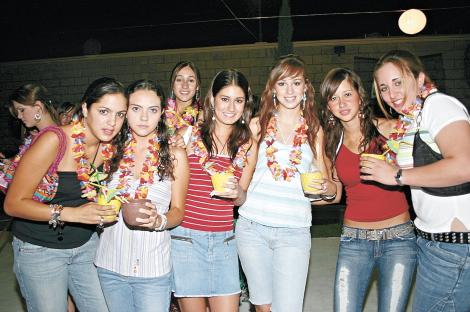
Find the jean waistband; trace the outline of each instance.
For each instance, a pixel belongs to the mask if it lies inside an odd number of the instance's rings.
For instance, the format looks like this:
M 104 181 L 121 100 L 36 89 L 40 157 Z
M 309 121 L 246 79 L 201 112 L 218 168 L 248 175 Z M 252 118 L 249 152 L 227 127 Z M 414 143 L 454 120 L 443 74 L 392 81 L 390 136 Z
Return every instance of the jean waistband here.
M 406 223 L 398 225 L 393 227 L 381 229 L 366 229 L 354 228 L 343 226 L 342 233 L 342 237 L 348 237 L 357 239 L 374 240 L 386 240 L 393 239 L 399 236 L 408 234 L 414 231 L 414 227 L 411 221 Z
M 417 228 L 416 227 L 416 231 L 417 235 L 427 240 L 435 241 L 440 242 L 451 243 L 466 244 L 470 244 L 470 232 L 449 232 L 431 233 L 423 231 Z

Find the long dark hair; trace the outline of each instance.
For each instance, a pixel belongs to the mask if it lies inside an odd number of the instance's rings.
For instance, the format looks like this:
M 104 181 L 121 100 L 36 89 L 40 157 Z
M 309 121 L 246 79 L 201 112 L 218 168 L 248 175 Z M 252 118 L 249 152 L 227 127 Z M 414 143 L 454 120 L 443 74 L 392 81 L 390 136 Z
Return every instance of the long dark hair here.
M 200 72 L 197 66 L 193 62 L 185 60 L 179 62 L 173 67 L 170 79 L 170 97 L 175 98 L 173 91 L 175 81 L 178 73 L 181 69 L 185 67 L 189 67 L 194 72 L 197 83 L 197 89 L 193 97 L 191 105 L 196 109 L 199 110 L 201 105 L 200 97 L 201 77 Z M 197 117 L 193 120 L 193 124 L 197 122 Z
M 125 97 L 125 88 L 120 82 L 113 78 L 103 77 L 95 80 L 89 85 L 84 94 L 80 102 L 83 106 L 84 103 L 88 109 L 95 103 L 99 102 L 101 98 L 106 95 L 113 94 L 121 94 Z M 112 143 L 115 148 L 115 155 L 122 155 L 124 149 L 127 136 L 123 134 L 123 128 L 125 128 L 126 122 L 124 122 L 123 126 L 118 134 L 113 138 Z M 114 157 L 111 159 L 110 170 L 108 177 L 108 181 L 111 176 L 117 169 L 119 165 L 119 157 Z M 83 120 L 83 111 L 80 109 L 78 112 L 78 117 Z
M 170 152 L 169 139 L 169 135 L 167 131 L 167 126 L 166 126 L 164 110 L 166 105 L 164 92 L 161 85 L 151 80 L 143 79 L 134 82 L 127 87 L 126 91 L 126 95 L 129 99 L 132 94 L 139 90 L 146 90 L 155 92 L 160 99 L 161 103 L 161 116 L 157 126 L 157 136 L 160 144 L 159 157 L 158 174 L 160 178 L 160 182 L 164 178 L 174 178 L 173 173 L 174 166 L 173 163 L 173 158 Z M 125 127 L 124 131 L 127 137 L 131 136 L 129 127 Z
M 262 140 L 266 134 L 267 127 L 276 110 L 273 99 L 273 90 L 276 82 L 287 77 L 293 77 L 300 76 L 304 78 L 306 88 L 306 100 L 302 112 L 308 127 L 307 136 L 307 140 L 315 158 L 318 155 L 315 149 L 316 135 L 320 128 L 319 121 L 314 111 L 314 89 L 310 81 L 306 75 L 305 64 L 301 58 L 296 55 L 290 54 L 285 56 L 280 57 L 270 72 L 269 77 L 261 97 L 261 108 L 259 113 L 260 131 L 260 139 Z
M 328 103 L 337 90 L 341 83 L 346 79 L 359 95 L 361 104 L 359 114 L 361 115 L 360 122 L 361 140 L 359 144 L 359 149 L 362 153 L 367 150 L 371 141 L 379 135 L 374 123 L 375 117 L 372 108 L 360 78 L 356 73 L 351 70 L 344 68 L 334 68 L 327 73 L 320 87 L 321 100 L 318 110 L 318 114 L 325 133 L 325 152 L 328 158 L 334 162 L 336 157 L 336 151 L 344 129 L 342 124 L 328 109 Z
M 30 106 L 34 106 L 37 100 L 43 104 L 45 110 L 48 112 L 55 124 L 59 123 L 58 109 L 59 105 L 52 97 L 48 90 L 43 85 L 36 83 L 29 83 L 21 86 L 14 90 L 9 97 L 8 106 L 10 112 L 13 116 L 17 117 L 17 113 L 14 108 L 13 101 L 25 105 Z
M 211 157 L 218 154 L 217 145 L 213 144 L 214 140 L 215 123 L 211 121 L 214 114 L 211 102 L 211 98 L 215 98 L 218 93 L 224 88 L 232 85 L 240 87 L 243 91 L 245 98 L 244 110 L 240 119 L 235 123 L 228 140 L 227 147 L 228 153 L 231 159 L 234 159 L 239 148 L 241 146 L 249 141 L 251 137 L 251 132 L 249 125 L 251 118 L 253 103 L 253 99 L 251 89 L 245 76 L 237 70 L 233 69 L 227 69 L 217 73 L 212 82 L 205 99 L 203 109 L 204 118 L 205 122 L 201 125 L 201 134 L 202 140 Z

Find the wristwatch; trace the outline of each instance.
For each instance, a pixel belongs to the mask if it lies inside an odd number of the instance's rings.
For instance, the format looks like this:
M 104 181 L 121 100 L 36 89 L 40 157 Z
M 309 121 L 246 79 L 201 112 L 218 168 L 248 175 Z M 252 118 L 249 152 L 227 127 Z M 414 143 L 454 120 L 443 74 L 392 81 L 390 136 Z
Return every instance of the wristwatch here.
M 403 169 L 399 168 L 395 176 L 394 177 L 396 182 L 399 186 L 403 186 L 403 184 L 401 180 L 402 176 L 402 170 Z

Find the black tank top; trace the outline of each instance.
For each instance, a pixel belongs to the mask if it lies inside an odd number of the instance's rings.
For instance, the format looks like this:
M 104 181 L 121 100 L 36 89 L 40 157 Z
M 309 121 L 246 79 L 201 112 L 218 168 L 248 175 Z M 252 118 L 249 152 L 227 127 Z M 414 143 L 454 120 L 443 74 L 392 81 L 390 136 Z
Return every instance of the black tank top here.
M 62 231 L 62 240 L 59 239 L 58 228 L 52 229 L 47 221 L 35 221 L 20 219 L 14 219 L 12 226 L 12 233 L 19 239 L 32 244 L 57 249 L 66 249 L 80 247 L 88 241 L 95 230 L 97 226 L 78 223 L 66 223 Z M 77 207 L 88 202 L 87 198 L 82 198 L 81 188 L 76 172 L 57 172 L 59 177 L 58 189 L 55 198 L 47 204 L 59 204 L 65 207 Z

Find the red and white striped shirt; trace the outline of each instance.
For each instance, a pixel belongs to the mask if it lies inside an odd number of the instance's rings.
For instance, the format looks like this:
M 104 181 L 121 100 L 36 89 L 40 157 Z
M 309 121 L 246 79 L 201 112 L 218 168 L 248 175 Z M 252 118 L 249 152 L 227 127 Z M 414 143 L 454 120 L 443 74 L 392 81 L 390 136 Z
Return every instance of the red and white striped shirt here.
M 210 175 L 204 170 L 199 162 L 199 157 L 193 154 L 188 156 L 190 172 L 189 186 L 186 199 L 184 220 L 180 225 L 186 228 L 202 231 L 213 232 L 220 232 L 233 230 L 234 213 L 233 209 L 234 207 L 233 200 L 209 196 L 213 189 Z M 216 171 L 222 171 L 226 169 L 231 162 L 229 156 L 221 156 L 219 155 L 209 160 L 215 163 Z M 239 168 L 235 173 L 236 178 L 240 178 L 241 174 Z

